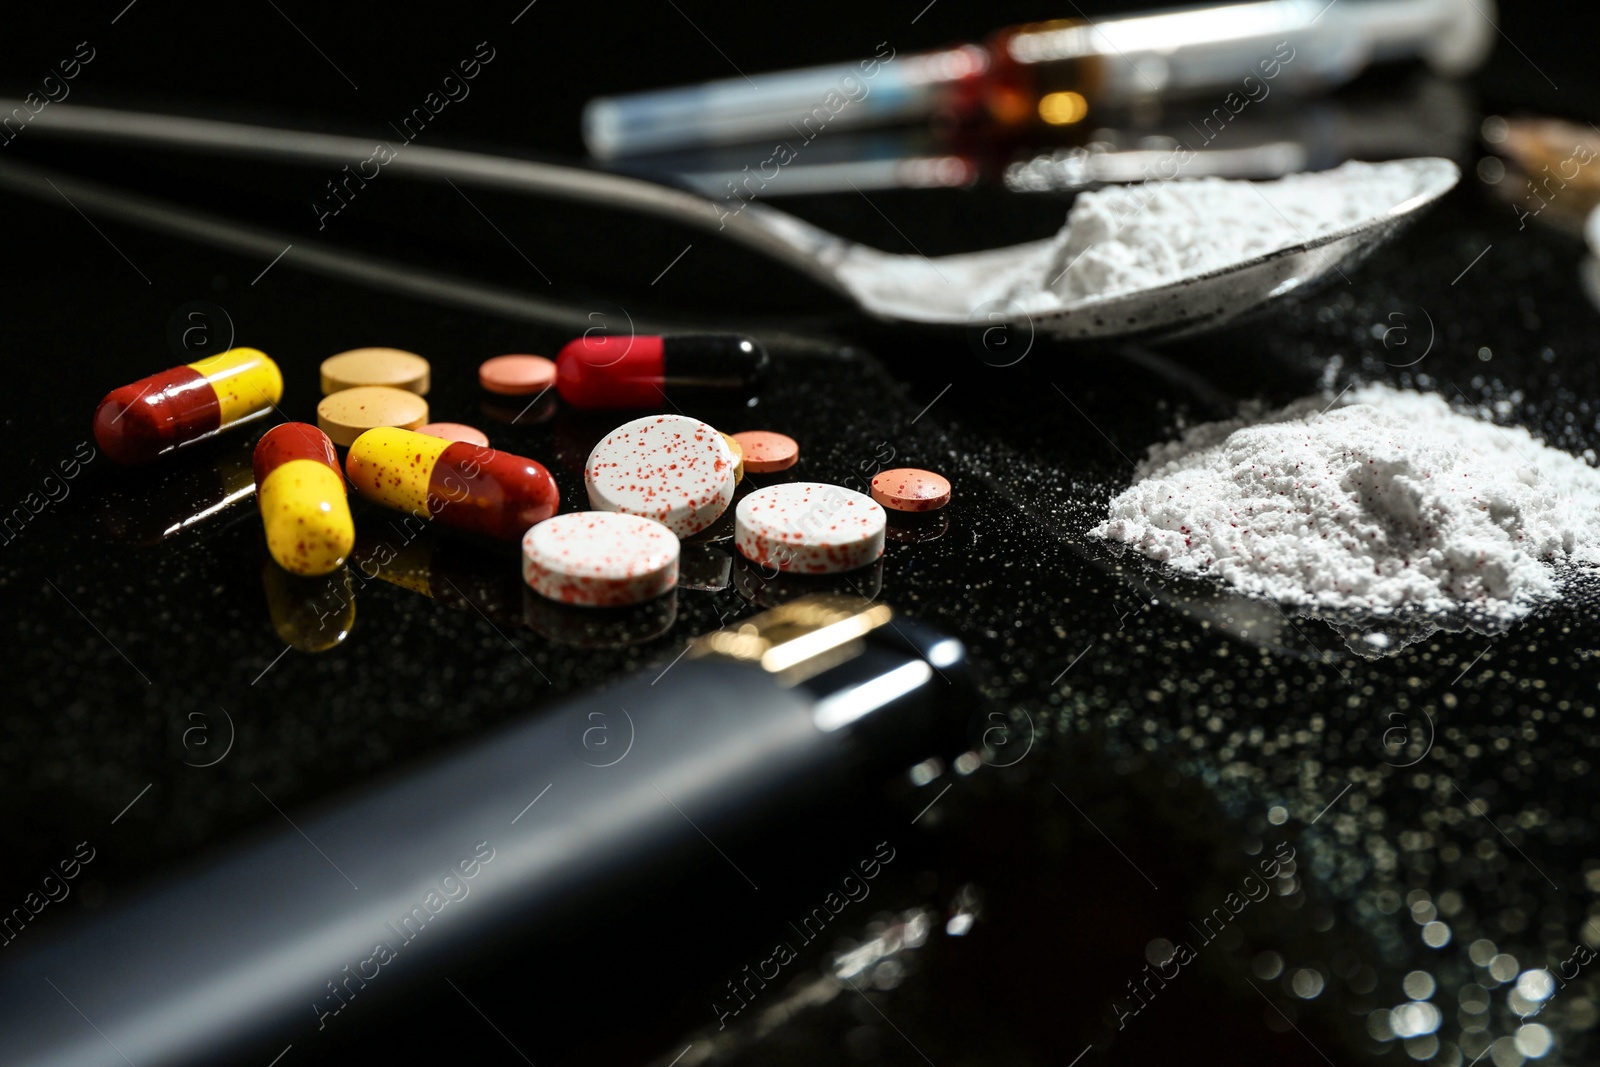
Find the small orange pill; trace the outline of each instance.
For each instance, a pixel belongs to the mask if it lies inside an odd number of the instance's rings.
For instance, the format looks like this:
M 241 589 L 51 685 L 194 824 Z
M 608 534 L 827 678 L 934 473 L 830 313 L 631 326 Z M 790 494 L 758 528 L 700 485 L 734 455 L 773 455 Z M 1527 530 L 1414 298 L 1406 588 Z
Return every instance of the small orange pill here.
M 448 422 L 433 422 L 418 427 L 416 432 L 447 440 L 472 444 L 482 447 L 487 447 L 489 443 L 487 435 L 474 427 L 463 424 Z
M 798 459 L 799 447 L 795 440 L 783 434 L 767 431 L 746 431 L 732 435 L 743 450 L 743 466 L 746 471 L 758 473 L 781 471 L 794 466 Z
M 557 375 L 556 363 L 546 358 L 536 355 L 514 354 L 491 358 L 479 366 L 480 385 L 487 391 L 501 395 L 529 395 L 539 393 L 555 384 Z
M 880 472 L 871 481 L 871 497 L 883 507 L 902 512 L 923 512 L 936 510 L 948 504 L 951 498 L 951 486 L 948 480 L 937 473 L 917 468 L 900 468 Z

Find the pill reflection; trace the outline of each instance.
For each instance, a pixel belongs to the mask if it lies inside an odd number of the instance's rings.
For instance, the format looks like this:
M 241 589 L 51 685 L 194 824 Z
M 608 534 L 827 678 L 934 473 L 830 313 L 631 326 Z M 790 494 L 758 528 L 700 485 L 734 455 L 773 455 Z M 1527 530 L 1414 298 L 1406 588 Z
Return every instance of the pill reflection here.
M 547 639 L 568 646 L 590 649 L 617 648 L 646 642 L 665 635 L 676 621 L 678 591 L 674 589 L 664 595 L 641 604 L 620 608 L 573 607 L 549 600 L 528 589 L 526 593 L 525 616 L 528 626 Z
M 306 577 L 289 573 L 268 558 L 263 567 L 263 583 L 270 619 L 279 638 L 297 651 L 311 653 L 330 650 L 345 641 L 355 622 L 355 593 L 349 569 L 342 567 L 325 575 Z
M 809 575 L 784 573 L 739 556 L 733 562 L 733 585 L 740 596 L 760 607 L 773 607 L 798 597 L 814 593 L 834 593 L 858 595 L 867 599 L 875 599 L 882 591 L 883 561 L 882 557 L 867 566 L 839 574 Z
M 896 543 L 921 543 L 939 539 L 949 531 L 949 520 L 947 508 L 935 511 L 923 512 L 904 512 L 887 510 L 886 539 Z
M 482 400 L 479 410 L 487 417 L 497 422 L 512 425 L 535 425 L 549 421 L 555 414 L 558 408 L 555 391 L 551 389 L 532 397 L 502 397 Z
M 236 448 L 201 466 L 175 472 L 170 466 L 125 473 L 118 481 L 118 488 L 102 497 L 101 516 L 104 527 L 112 537 L 125 543 L 150 546 L 227 513 L 237 516 L 247 512 L 234 506 L 255 496 L 255 487 L 250 448 Z
M 351 559 L 360 580 L 378 579 L 426 596 L 456 610 L 481 613 L 497 625 L 523 626 L 523 585 L 515 559 L 480 545 L 464 545 L 426 530 L 406 532 L 412 524 L 408 523 L 364 530 L 358 535 Z
M 731 583 L 733 557 L 727 548 L 711 543 L 682 544 L 679 565 L 678 587 L 711 592 L 719 592 L 728 588 Z

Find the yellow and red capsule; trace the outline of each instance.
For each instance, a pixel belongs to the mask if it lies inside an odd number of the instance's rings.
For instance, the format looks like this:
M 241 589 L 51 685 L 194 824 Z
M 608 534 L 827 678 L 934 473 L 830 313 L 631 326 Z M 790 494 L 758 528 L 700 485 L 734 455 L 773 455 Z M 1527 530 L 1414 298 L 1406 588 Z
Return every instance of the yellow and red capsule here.
M 101 450 L 119 464 L 140 464 L 265 415 L 282 399 L 282 376 L 276 364 L 261 351 L 251 348 L 235 348 L 199 361 L 167 370 L 112 391 L 100 402 L 94 417 L 94 435 Z
M 393 509 L 502 540 L 519 541 L 527 529 L 557 513 L 560 493 L 549 471 L 536 461 L 465 442 L 451 441 L 395 427 L 378 427 L 365 431 L 350 446 L 345 467 L 351 483 L 366 497 Z
M 294 574 L 310 576 L 328 574 L 343 565 L 354 544 L 355 532 L 340 466 L 331 441 L 319 428 L 305 423 L 285 423 L 266 432 L 254 451 L 253 463 L 258 500 L 263 519 L 269 553 L 280 566 Z

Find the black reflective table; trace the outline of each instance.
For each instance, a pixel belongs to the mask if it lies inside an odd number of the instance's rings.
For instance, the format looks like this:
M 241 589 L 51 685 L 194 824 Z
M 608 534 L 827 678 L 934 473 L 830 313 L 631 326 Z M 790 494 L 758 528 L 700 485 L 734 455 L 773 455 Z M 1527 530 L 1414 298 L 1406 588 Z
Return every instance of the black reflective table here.
M 494 1062 L 1142 1064 L 1167 1060 L 1293 1064 L 1593 1062 L 1600 987 L 1586 947 L 1599 942 L 1600 843 L 1595 834 L 1596 582 L 1576 575 L 1562 598 L 1501 633 L 1444 629 L 1376 656 L 1348 631 L 1181 579 L 1085 537 L 1144 449 L 1249 397 L 1277 403 L 1359 379 L 1437 391 L 1576 453 L 1600 447 L 1600 375 L 1579 237 L 1517 217 L 1472 174 L 1399 242 L 1330 287 L 1217 333 L 1168 345 L 1077 348 L 1018 333 L 886 331 L 784 274 L 708 241 L 604 215 L 389 179 L 320 232 L 302 215 L 319 174 L 128 152 L 115 156 L 41 142 L 14 158 L 243 221 L 297 244 L 342 249 L 563 304 L 580 321 L 738 327 L 768 344 L 775 367 L 758 403 L 693 411 L 724 430 L 779 429 L 802 442 L 793 477 L 855 485 L 883 466 L 927 466 L 951 478 L 955 500 L 934 522 L 905 527 L 858 589 L 968 642 L 984 700 L 972 715 L 983 756 L 928 766 L 787 822 L 737 855 L 756 892 L 716 860 L 685 866 L 668 911 L 647 885 L 563 942 L 372 996 L 320 1031 L 312 1014 L 284 1064 L 390 1054 L 464 1054 Z M 314 421 L 319 361 L 349 347 L 392 344 L 433 361 L 432 417 L 481 426 L 496 446 L 545 461 L 572 507 L 589 447 L 620 418 L 499 402 L 477 389 L 476 364 L 503 351 L 552 352 L 576 331 L 510 305 L 500 315 L 442 291 L 435 300 L 256 256 L 78 212 L 71 203 L 6 193 L 4 470 L 0 506 L 6 697 L 0 743 L 0 908 L 29 912 L 6 933 L 13 950 L 223 846 L 486 730 L 623 675 L 667 669 L 689 640 L 793 593 L 752 574 L 725 540 L 693 545 L 672 603 L 612 628 L 541 605 L 517 581 L 517 555 L 436 530 L 406 542 L 419 579 L 291 582 L 268 561 L 249 483 L 249 450 L 265 423 L 135 472 L 93 451 L 89 417 L 100 395 L 226 336 L 271 353 L 285 372 L 284 417 Z M 1066 202 L 984 190 L 795 199 L 785 207 L 889 249 L 908 239 L 930 254 L 1049 233 Z M 793 931 L 860 858 L 889 853 L 879 878 L 814 938 Z M 1485 76 L 1491 97 L 1518 102 L 1513 52 Z M 394 517 L 358 501 L 358 527 L 386 536 Z M 796 951 L 775 978 L 749 984 L 786 938 Z M 1539 986 L 1538 967 L 1565 977 L 1550 996 Z

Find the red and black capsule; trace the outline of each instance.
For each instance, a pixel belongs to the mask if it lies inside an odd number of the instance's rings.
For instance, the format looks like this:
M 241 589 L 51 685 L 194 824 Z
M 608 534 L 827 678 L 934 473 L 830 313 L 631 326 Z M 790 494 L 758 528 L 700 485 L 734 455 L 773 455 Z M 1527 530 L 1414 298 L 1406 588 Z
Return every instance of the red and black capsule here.
M 563 347 L 557 358 L 557 392 L 572 407 L 591 409 L 657 409 L 667 405 L 751 395 L 760 387 L 768 369 L 769 355 L 756 340 L 735 334 L 641 335 L 595 334 L 577 338 Z

